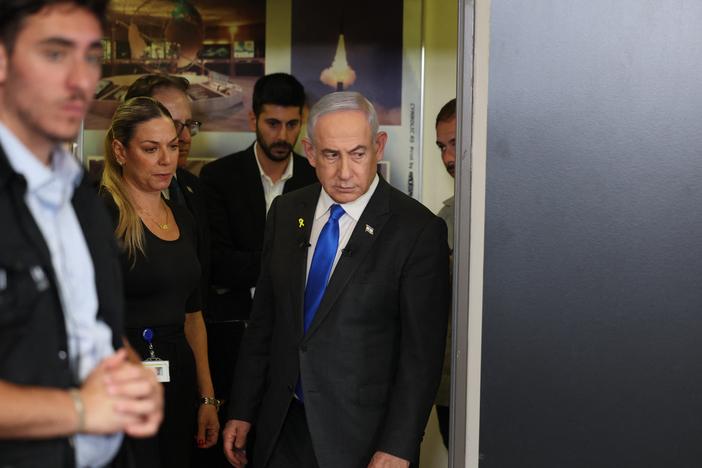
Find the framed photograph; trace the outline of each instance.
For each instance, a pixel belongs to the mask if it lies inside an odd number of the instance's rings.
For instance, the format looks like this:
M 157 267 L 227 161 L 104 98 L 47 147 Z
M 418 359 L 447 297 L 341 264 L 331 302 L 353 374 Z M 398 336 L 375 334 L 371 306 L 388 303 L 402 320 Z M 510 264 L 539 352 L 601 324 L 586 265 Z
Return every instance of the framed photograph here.
M 102 40 L 105 59 L 102 69 L 102 78 L 96 91 L 95 101 L 85 121 L 85 130 L 108 129 L 113 112 L 122 100 L 129 85 L 141 75 L 151 73 L 166 73 L 186 77 L 191 83 L 188 94 L 192 104 L 194 118 L 204 123 L 203 131 L 217 131 L 234 132 L 248 131 L 248 115 L 243 102 L 250 102 L 253 84 L 265 71 L 265 1 L 255 2 L 243 0 L 112 0 L 107 18 L 107 36 Z
M 373 103 L 379 115 L 380 130 L 389 133 L 383 166 L 389 182 L 411 196 L 421 195 L 421 114 L 423 73 L 421 15 L 423 0 L 389 0 L 381 2 L 365 0 L 344 6 L 319 0 L 113 0 L 110 8 L 108 33 L 103 42 L 105 57 L 102 80 L 96 92 L 96 100 L 85 121 L 79 153 L 85 162 L 103 152 L 103 141 L 113 113 L 131 83 L 144 73 L 162 72 L 184 76 L 191 82 L 190 97 L 195 118 L 204 123 L 201 133 L 192 140 L 191 157 L 196 161 L 220 157 L 244 149 L 256 139 L 248 122 L 254 82 L 266 73 L 285 72 L 294 74 L 305 87 L 310 107 L 324 94 L 338 90 L 360 91 Z M 297 152 L 303 153 L 298 141 Z
M 185 168 L 190 172 L 198 176 L 203 166 L 209 162 L 213 160 L 213 158 L 199 157 L 192 157 L 188 159 L 187 164 Z

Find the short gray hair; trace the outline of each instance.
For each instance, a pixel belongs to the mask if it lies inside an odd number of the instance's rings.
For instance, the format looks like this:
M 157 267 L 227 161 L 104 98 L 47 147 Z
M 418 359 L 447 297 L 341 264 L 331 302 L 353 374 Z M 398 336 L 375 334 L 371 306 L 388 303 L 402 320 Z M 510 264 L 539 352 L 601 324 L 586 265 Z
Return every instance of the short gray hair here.
M 378 131 L 378 120 L 376 112 L 372 104 L 361 94 L 357 92 L 344 91 L 331 93 L 324 96 L 314 105 L 310 111 L 307 129 L 307 134 L 310 141 L 314 144 L 314 132 L 317 121 L 323 115 L 335 112 L 344 111 L 362 111 L 367 117 L 371 132 L 371 137 L 373 141 Z

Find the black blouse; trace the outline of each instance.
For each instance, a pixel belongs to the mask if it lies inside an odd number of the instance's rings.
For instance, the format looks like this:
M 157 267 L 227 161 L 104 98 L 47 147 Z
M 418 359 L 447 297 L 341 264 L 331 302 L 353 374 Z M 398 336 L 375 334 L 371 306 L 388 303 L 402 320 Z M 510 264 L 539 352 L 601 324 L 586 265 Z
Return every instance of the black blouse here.
M 135 262 L 124 250 L 120 256 L 123 274 L 126 304 L 125 325 L 129 328 L 137 328 L 170 325 L 183 325 L 186 313 L 201 311 L 201 296 L 200 287 L 201 269 L 197 254 L 197 230 L 192 216 L 186 208 L 166 201 L 171 209 L 180 232 L 179 238 L 172 241 L 161 240 L 144 225 L 144 254 L 137 252 Z M 109 200 L 107 204 L 116 222 L 118 218 L 117 207 L 108 195 Z

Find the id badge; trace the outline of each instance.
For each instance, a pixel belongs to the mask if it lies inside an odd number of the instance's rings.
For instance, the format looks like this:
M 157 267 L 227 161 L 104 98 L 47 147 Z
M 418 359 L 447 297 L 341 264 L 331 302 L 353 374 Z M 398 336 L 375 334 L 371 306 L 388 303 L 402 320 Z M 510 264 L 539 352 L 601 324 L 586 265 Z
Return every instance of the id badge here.
M 142 362 L 143 366 L 147 368 L 152 370 L 156 376 L 157 380 L 162 383 L 170 382 L 169 361 L 159 360 L 146 360 Z
M 142 363 L 145 367 L 152 370 L 155 374 L 158 381 L 162 383 L 170 382 L 169 361 L 163 360 L 156 356 L 153 345 L 154 331 L 150 328 L 145 328 L 142 333 L 142 338 L 147 342 L 149 350 L 149 357 L 145 359 Z

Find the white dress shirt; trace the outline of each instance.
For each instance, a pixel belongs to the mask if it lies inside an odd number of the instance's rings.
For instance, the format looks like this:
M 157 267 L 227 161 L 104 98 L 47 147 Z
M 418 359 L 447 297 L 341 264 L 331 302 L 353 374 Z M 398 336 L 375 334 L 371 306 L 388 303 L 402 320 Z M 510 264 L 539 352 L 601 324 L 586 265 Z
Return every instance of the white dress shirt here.
M 340 204 L 345 212 L 339 220 L 339 242 L 336 255 L 333 263 L 330 278 L 338 262 L 343 249 L 345 248 L 353 232 L 357 223 L 376 189 L 379 182 L 379 178 L 377 174 L 366 193 L 350 203 Z M 338 204 L 322 189 L 316 206 L 313 224 L 310 236 L 310 249 L 307 258 L 307 276 L 309 272 L 314 250 L 322 229 L 326 223 L 330 215 L 330 209 L 333 204 Z
M 289 155 L 287 167 L 281 178 L 277 182 L 273 182 L 271 178 L 264 172 L 259 160 L 259 146 L 257 141 L 254 146 L 255 159 L 259 170 L 263 186 L 266 205 L 266 215 L 274 199 L 278 196 L 283 194 L 284 186 L 287 180 L 289 180 L 293 175 L 293 160 L 292 153 Z
M 81 382 L 103 358 L 114 353 L 111 329 L 97 317 L 98 304 L 93 263 L 83 232 L 75 213 L 71 201 L 75 187 L 80 183 L 83 173 L 79 164 L 71 155 L 58 146 L 53 150 L 50 167 L 43 165 L 19 139 L 0 123 L 0 142 L 14 171 L 23 175 L 27 183 L 25 201 L 49 249 L 67 332 L 69 359 L 72 370 Z M 79 434 L 74 439 L 78 467 L 103 466 L 109 462 L 120 446 L 122 437 L 122 433 L 105 436 Z

